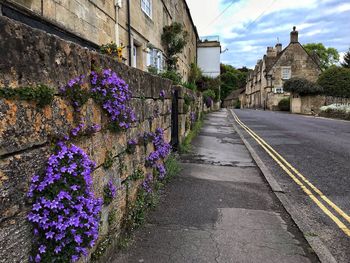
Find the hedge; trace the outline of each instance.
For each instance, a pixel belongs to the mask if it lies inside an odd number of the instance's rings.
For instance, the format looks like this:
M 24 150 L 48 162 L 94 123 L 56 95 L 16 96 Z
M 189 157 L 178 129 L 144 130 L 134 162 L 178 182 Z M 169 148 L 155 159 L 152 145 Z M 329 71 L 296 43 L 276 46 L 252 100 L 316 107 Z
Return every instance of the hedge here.
M 299 95 L 314 95 L 321 94 L 323 93 L 323 89 L 321 86 L 314 83 L 308 80 L 303 78 L 299 78 L 295 77 L 290 79 L 285 82 L 283 86 L 284 90 L 289 92 L 301 94 Z
M 334 66 L 324 71 L 320 76 L 318 80 L 318 84 L 323 87 L 324 91 L 324 94 L 328 96 L 350 98 L 350 69 L 346 68 L 338 67 Z

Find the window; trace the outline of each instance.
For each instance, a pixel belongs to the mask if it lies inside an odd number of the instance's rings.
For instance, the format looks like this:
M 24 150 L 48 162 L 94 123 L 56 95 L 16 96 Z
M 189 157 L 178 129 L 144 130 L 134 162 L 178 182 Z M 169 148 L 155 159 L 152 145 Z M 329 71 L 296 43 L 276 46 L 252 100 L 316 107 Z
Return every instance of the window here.
M 274 93 L 283 93 L 284 91 L 283 92 L 283 87 L 277 87 L 274 89 Z
M 148 67 L 152 67 L 156 69 L 157 69 L 158 72 L 162 71 L 164 67 L 164 62 L 163 55 L 161 51 L 157 49 L 150 49 L 150 50 L 147 55 L 147 65 Z
M 150 17 L 152 17 L 152 0 L 141 0 L 141 8 L 144 13 Z
M 282 79 L 286 80 L 291 78 L 291 68 L 289 67 L 282 67 Z

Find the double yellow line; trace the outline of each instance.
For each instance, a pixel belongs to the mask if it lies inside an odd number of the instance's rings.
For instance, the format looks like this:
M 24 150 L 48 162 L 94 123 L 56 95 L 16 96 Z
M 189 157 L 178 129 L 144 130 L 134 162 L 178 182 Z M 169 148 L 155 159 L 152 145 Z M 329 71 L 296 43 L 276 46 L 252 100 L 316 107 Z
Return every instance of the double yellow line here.
M 350 224 L 350 216 L 330 200 L 316 187 L 308 180 L 295 168 L 287 161 L 277 152 L 264 140 L 260 137 L 252 130 L 241 121 L 235 113 L 231 110 L 232 113 L 235 120 L 248 134 L 252 136 L 257 143 L 268 153 L 271 157 L 292 179 L 326 215 L 331 218 L 338 227 L 350 238 L 350 229 L 336 216 L 319 200 L 319 198 L 335 211 L 338 215 L 344 219 Z

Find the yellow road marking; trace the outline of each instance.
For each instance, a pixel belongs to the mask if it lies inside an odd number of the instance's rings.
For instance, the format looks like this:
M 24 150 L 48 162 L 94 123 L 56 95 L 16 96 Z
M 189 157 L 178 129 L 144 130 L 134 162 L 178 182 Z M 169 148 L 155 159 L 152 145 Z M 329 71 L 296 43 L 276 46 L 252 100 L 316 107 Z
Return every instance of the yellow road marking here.
M 251 135 L 256 141 L 276 162 L 293 180 L 296 184 L 300 186 L 303 191 L 309 196 L 312 201 L 318 205 L 323 212 L 333 220 L 336 224 L 346 235 L 350 237 L 350 229 L 337 217 L 325 206 L 321 203 L 313 193 L 281 162 L 282 161 L 299 177 L 313 190 L 328 204 L 338 213 L 350 223 L 350 217 L 343 211 L 326 197 L 322 192 L 313 185 L 290 164 L 269 145 L 239 119 L 237 115 L 232 111 L 234 117 L 236 122 L 244 129 L 245 129 L 247 133 Z M 282 160 L 280 161 L 277 157 L 278 157 Z
M 239 122 L 253 134 L 270 150 L 287 166 L 303 181 L 315 192 L 330 206 L 341 216 L 348 222 L 350 223 L 350 216 L 347 214 L 340 208 L 330 200 L 316 187 L 308 180 L 295 168 L 277 152 L 263 139 L 258 135 L 251 129 L 240 120 L 237 115 L 233 112 L 235 118 L 237 118 L 236 121 L 238 120 Z

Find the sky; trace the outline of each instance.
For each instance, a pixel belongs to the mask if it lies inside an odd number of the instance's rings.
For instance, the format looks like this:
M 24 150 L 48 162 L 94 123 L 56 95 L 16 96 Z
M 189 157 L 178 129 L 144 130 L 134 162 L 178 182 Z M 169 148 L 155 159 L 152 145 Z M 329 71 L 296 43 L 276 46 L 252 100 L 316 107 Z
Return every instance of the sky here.
M 230 64 L 238 68 L 244 66 L 251 68 L 255 66 L 257 60 L 262 58 L 266 51 L 267 46 L 275 46 L 278 40 L 285 47 L 289 44 L 290 38 L 290 32 L 295 25 L 299 33 L 299 41 L 301 44 L 322 42 L 327 47 L 332 47 L 336 48 L 342 57 L 346 51 L 350 48 L 350 0 L 187 0 L 191 14 L 200 36 L 219 35 L 223 52 L 226 48 L 226 50 L 221 56 L 222 63 Z

